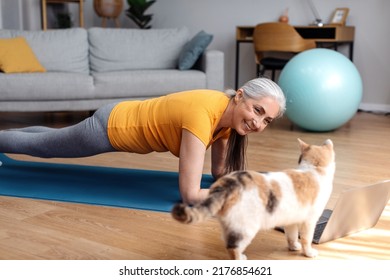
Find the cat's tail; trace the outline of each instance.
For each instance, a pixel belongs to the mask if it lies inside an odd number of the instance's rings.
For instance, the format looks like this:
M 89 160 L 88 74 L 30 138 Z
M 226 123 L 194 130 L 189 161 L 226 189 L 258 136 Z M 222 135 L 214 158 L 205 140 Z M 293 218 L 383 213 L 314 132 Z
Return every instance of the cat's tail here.
M 208 218 L 216 215 L 220 211 L 227 200 L 230 192 L 229 189 L 219 184 L 218 180 L 216 185 L 210 189 L 210 193 L 208 197 L 202 202 L 193 206 L 181 203 L 175 205 L 171 212 L 173 218 L 182 223 L 188 224 L 193 223 L 201 222 Z
M 201 205 L 191 206 L 181 203 L 180 204 L 176 204 L 171 211 L 173 218 L 182 223 L 188 224 L 193 223 L 200 222 L 204 220 L 208 217 L 212 216 L 208 208 L 204 207 Z

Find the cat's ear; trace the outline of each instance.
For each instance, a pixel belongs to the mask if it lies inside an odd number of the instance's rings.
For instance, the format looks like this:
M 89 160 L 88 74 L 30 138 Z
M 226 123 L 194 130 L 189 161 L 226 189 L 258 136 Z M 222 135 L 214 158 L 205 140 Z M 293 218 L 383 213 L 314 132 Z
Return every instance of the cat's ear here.
M 333 143 L 331 139 L 329 139 L 325 140 L 326 141 L 322 144 L 325 146 L 328 146 L 332 148 L 333 148 Z
M 301 150 L 302 151 L 309 147 L 309 144 L 306 143 L 299 138 L 296 139 L 298 140 Z

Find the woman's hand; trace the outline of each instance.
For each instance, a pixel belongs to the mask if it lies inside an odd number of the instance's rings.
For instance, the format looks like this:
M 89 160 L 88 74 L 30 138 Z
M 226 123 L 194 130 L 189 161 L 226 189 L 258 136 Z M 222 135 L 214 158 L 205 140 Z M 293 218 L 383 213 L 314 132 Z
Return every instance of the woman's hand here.
M 193 134 L 184 128 L 182 131 L 182 136 L 179 159 L 179 187 L 180 193 L 184 203 L 194 204 L 203 200 L 207 197 L 209 190 L 207 189 L 201 189 L 200 185 L 202 177 L 206 148 L 204 144 Z

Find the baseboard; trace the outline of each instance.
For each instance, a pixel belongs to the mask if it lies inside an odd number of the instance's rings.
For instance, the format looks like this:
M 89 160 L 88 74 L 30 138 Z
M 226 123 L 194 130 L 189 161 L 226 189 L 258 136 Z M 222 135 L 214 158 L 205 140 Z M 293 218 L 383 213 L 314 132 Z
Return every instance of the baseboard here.
M 365 111 L 375 112 L 382 113 L 389 113 L 390 111 L 390 104 L 384 104 L 366 103 L 362 103 L 359 105 L 359 109 Z

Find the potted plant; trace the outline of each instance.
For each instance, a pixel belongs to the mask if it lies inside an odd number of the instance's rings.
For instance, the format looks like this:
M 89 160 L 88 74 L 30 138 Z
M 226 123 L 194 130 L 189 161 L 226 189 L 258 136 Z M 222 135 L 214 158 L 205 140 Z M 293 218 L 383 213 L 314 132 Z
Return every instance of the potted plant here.
M 144 29 L 149 29 L 152 27 L 149 24 L 152 19 L 152 14 L 145 14 L 145 12 L 154 2 L 155 4 L 155 0 L 127 0 L 129 7 L 126 11 L 126 15 L 136 23 L 139 28 Z

